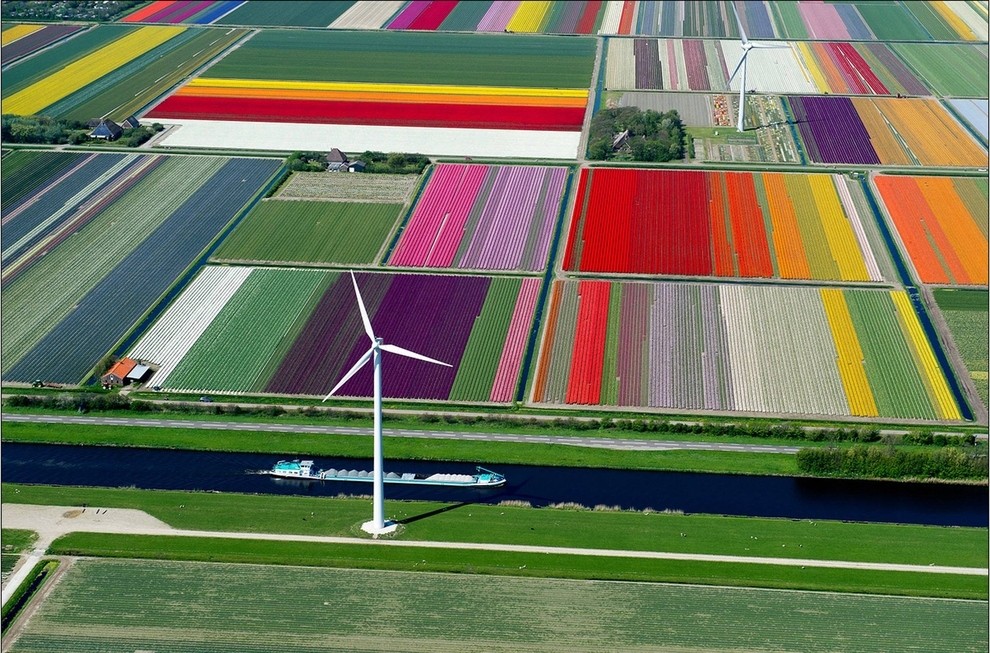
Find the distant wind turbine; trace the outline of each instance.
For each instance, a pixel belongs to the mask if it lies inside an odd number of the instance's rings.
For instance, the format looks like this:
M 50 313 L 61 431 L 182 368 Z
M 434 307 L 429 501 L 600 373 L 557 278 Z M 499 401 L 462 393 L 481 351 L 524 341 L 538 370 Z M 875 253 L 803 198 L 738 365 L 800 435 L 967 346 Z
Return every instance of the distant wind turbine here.
M 740 101 L 739 99 L 738 121 L 737 128 L 739 132 L 744 132 L 744 122 L 746 79 L 747 59 L 751 49 L 756 48 L 777 49 L 790 47 L 783 44 L 776 44 L 753 42 L 748 40 L 739 15 L 734 2 L 731 3 L 738 27 L 741 38 L 742 55 L 736 67 L 730 76 L 726 86 L 728 91 L 732 81 L 741 68 Z
M 452 367 L 451 365 L 391 344 L 384 344 L 381 338 L 377 337 L 374 333 L 353 272 L 350 272 L 365 332 L 371 341 L 371 347 L 344 376 L 324 398 L 324 402 L 332 396 L 370 360 L 374 362 L 374 425 L 373 508 L 373 520 L 362 524 L 362 530 L 376 536 L 392 532 L 398 527 L 395 522 L 386 522 L 384 518 L 384 489 L 382 431 L 382 387 L 381 352 L 385 351 L 395 354 L 443 366 Z

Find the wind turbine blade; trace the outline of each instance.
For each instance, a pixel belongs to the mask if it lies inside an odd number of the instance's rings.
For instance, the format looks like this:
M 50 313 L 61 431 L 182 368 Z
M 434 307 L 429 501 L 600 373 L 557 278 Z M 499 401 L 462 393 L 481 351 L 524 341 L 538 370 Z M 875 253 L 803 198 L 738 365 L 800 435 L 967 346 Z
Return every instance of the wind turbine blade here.
M 743 44 L 748 44 L 748 39 L 746 34 L 740 17 L 734 1 L 729 3 L 732 6 L 734 15 L 737 23 L 741 40 Z
M 394 345 L 388 344 L 382 344 L 381 349 L 388 352 L 423 361 L 448 367 L 452 367 L 451 364 L 436 360 L 428 357 Z
M 364 305 L 363 300 L 358 287 L 354 273 L 351 271 L 351 275 L 354 288 L 357 298 L 361 316 L 364 328 L 370 340 L 374 343 L 376 339 L 371 326 L 370 320 Z
M 726 87 L 727 91 L 731 87 L 731 83 L 742 66 L 746 57 L 749 52 L 744 52 L 737 65 L 730 76 L 727 82 Z
M 324 402 L 337 392 L 351 377 L 355 375 L 362 366 L 369 361 L 373 353 L 374 349 L 373 347 L 367 351 L 325 397 Z
M 778 44 L 768 43 L 754 42 L 750 42 L 749 45 L 751 48 L 774 49 L 788 49 L 791 47 L 787 44 Z

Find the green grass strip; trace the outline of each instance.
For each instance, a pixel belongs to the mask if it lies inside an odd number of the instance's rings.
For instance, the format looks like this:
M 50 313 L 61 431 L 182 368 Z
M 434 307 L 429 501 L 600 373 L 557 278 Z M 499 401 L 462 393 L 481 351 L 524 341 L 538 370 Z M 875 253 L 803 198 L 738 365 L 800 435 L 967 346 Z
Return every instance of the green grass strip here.
M 559 554 L 379 546 L 358 544 L 334 544 L 206 538 L 76 533 L 61 537 L 50 547 L 54 554 L 279 565 L 288 563 L 305 566 L 443 572 L 550 578 L 663 582 L 708 585 L 794 589 L 913 596 L 982 599 L 987 597 L 985 577 L 935 574 L 692 561 L 600 557 Z
M 522 282 L 519 278 L 494 277 L 491 281 L 486 299 L 471 331 L 449 398 L 454 401 L 488 401 L 490 396 L 506 337 Z
M 618 344 L 621 325 L 622 283 L 612 282 L 610 286 L 609 305 L 606 336 L 604 350 L 605 351 L 601 387 L 601 404 L 613 406 L 618 405 L 618 389 L 619 384 L 618 371 Z

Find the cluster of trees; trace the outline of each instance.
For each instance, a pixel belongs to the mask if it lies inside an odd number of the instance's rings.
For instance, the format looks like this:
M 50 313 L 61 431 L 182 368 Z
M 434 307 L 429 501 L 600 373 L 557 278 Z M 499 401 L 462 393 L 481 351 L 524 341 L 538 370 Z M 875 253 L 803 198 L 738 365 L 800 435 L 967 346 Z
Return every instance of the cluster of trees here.
M 801 449 L 797 455 L 798 468 L 803 473 L 816 476 L 859 477 L 870 478 L 930 478 L 952 480 L 975 479 L 986 479 L 988 472 L 988 460 L 985 454 L 967 451 L 958 447 L 945 447 L 934 449 L 916 449 L 910 450 L 894 447 L 855 445 L 844 449 L 830 447 Z
M 14 143 L 61 144 L 69 143 L 76 144 L 87 142 L 89 130 L 86 124 L 78 121 L 60 120 L 45 116 L 20 116 L 7 114 L 0 117 L 0 128 L 3 142 Z
M 71 144 L 76 145 L 92 142 L 88 134 L 93 130 L 85 123 L 73 120 L 56 119 L 48 116 L 20 116 L 7 114 L 0 117 L 0 131 L 2 131 L 2 141 L 8 143 L 43 144 Z M 115 146 L 136 147 L 147 141 L 155 133 L 163 130 L 164 126 L 158 123 L 148 126 L 141 126 L 130 129 L 124 129 L 120 138 L 112 142 Z
M 328 166 L 327 158 L 325 153 L 311 152 L 294 152 L 287 158 L 287 165 L 290 170 L 295 171 L 307 171 L 316 172 L 325 171 Z
M 684 126 L 677 111 L 658 112 L 651 110 L 642 110 L 636 107 L 619 107 L 599 111 L 592 119 L 589 131 L 589 158 L 594 160 L 625 159 L 648 162 L 663 162 L 683 159 L 685 155 L 685 133 Z M 628 136 L 622 143 L 613 148 L 616 138 L 628 131 Z
M 364 173 L 413 174 L 421 174 L 430 163 L 430 159 L 426 155 L 411 153 L 386 153 L 375 151 L 365 151 L 356 158 L 366 164 Z
M 53 2 L 49 0 L 34 1 L 4 0 L 0 5 L 0 15 L 5 20 L 72 21 L 111 21 L 144 2 L 138 0 L 105 0 L 100 2 L 71 0 L 61 0 Z

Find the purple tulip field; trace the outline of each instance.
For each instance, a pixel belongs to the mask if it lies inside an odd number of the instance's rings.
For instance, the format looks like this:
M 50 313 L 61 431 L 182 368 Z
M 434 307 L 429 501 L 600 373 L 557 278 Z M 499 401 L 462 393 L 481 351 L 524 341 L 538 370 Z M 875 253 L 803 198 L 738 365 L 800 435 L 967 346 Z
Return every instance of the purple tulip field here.
M 149 383 L 171 390 L 324 395 L 368 348 L 349 274 L 322 270 L 207 266 L 129 353 L 133 356 L 154 363 L 159 369 Z M 355 274 L 375 332 L 386 341 L 453 365 L 450 369 L 385 353 L 384 393 L 386 397 L 481 402 L 509 402 L 515 395 L 541 282 L 536 278 L 364 273 Z M 370 397 L 372 390 L 371 366 L 347 382 L 339 396 Z
M 3 285 L 2 364 L 4 381 L 28 381 L 39 379 L 62 383 L 79 383 L 153 305 L 279 169 L 280 161 L 269 159 L 101 154 L 87 155 L 18 151 L 4 159 Z M 38 302 L 39 289 L 44 289 L 45 302 Z M 47 174 L 34 173 L 40 165 Z
M 472 269 L 537 271 L 545 268 L 554 227 L 563 201 L 568 169 L 563 167 L 439 164 L 431 175 L 388 262 L 389 266 Z

